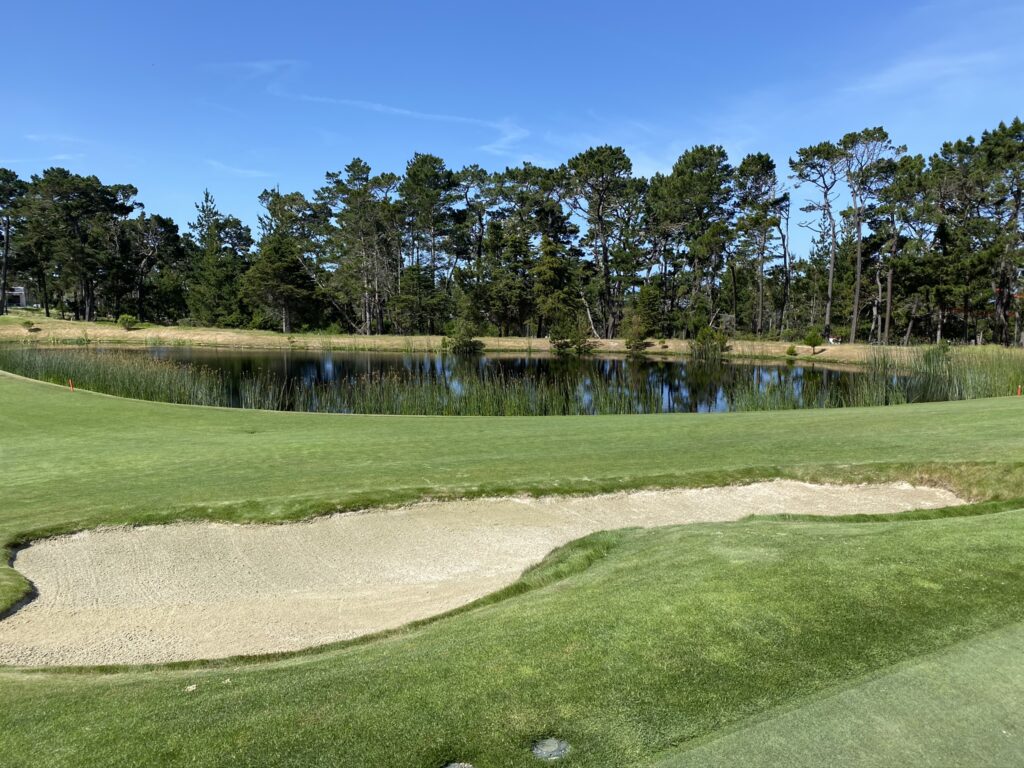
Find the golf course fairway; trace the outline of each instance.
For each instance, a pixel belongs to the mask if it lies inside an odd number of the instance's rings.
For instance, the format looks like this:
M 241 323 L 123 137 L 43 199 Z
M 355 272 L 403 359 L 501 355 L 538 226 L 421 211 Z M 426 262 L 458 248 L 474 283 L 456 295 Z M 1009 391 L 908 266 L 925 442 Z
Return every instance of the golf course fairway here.
M 894 514 L 806 518 L 799 509 L 778 517 L 593 533 L 559 548 L 511 586 L 447 615 L 376 636 L 290 654 L 146 667 L 0 670 L 0 765 L 383 766 L 531 766 L 531 744 L 551 736 L 570 743 L 566 766 L 645 766 L 799 764 L 1005 765 L 1024 761 L 1020 713 L 1024 606 L 1024 490 L 1024 399 L 1009 398 L 877 408 L 696 415 L 519 418 L 338 416 L 175 406 L 96 395 L 0 374 L 0 544 L 8 555 L 36 538 L 102 526 L 201 520 L 272 522 L 421 499 L 607 492 L 642 488 L 711 486 L 780 478 L 829 483 L 905 481 L 946 488 L 975 504 Z M 0 569 L 0 609 L 14 609 L 33 592 L 14 568 Z

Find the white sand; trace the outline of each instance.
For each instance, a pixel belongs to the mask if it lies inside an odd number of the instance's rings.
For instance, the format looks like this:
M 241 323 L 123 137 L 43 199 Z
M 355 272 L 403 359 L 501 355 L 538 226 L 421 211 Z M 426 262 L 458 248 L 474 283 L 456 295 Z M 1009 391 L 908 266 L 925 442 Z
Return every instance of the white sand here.
M 104 528 L 38 542 L 19 553 L 14 566 L 37 586 L 38 597 L 0 623 L 0 663 L 35 666 L 150 663 L 296 650 L 392 628 L 458 607 L 507 585 L 554 548 L 594 531 L 624 527 L 735 520 L 750 514 L 807 513 L 820 515 L 889 512 L 962 503 L 948 491 L 901 484 L 840 486 L 778 481 L 720 488 L 634 492 L 585 497 L 505 498 L 423 503 L 394 509 L 334 515 L 306 522 L 275 525 L 189 523 L 133 528 Z

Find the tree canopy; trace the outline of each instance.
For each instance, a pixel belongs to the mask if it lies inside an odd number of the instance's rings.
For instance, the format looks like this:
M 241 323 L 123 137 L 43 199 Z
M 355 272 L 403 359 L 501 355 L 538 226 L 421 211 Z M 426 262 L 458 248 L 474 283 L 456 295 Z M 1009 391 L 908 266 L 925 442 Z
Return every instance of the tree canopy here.
M 453 170 L 437 155 L 416 153 L 401 175 L 376 171 L 357 157 L 312 192 L 264 190 L 257 238 L 241 220 L 221 210 L 206 190 L 184 232 L 171 219 L 144 211 L 131 184 L 109 184 L 56 167 L 26 179 L 0 168 L 0 312 L 12 285 L 24 285 L 45 312 L 86 320 L 129 313 L 151 322 L 296 329 L 327 328 L 359 333 L 444 333 L 457 324 L 478 334 L 542 336 L 552 334 L 692 336 L 705 328 L 769 338 L 800 339 L 809 332 L 883 343 L 921 339 L 1023 344 L 1021 279 L 1024 257 L 1024 124 L 1017 118 L 980 135 L 948 142 L 930 157 L 909 154 L 878 126 L 796 149 L 783 176 L 770 155 L 758 151 L 733 160 L 720 145 L 698 145 L 682 153 L 669 172 L 639 177 L 623 147 L 595 146 L 550 169 L 528 163 L 492 172 L 475 165 Z M 807 253 L 793 253 L 791 220 L 813 233 Z

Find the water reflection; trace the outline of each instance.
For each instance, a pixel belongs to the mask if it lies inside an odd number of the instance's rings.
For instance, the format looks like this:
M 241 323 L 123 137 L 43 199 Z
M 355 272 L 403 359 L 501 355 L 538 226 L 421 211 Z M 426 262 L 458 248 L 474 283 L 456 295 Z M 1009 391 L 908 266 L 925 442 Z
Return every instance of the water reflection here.
M 846 391 L 859 372 L 773 362 L 759 363 L 700 364 L 684 359 L 630 359 L 619 357 L 562 358 L 544 355 L 486 355 L 478 357 L 462 357 L 432 353 L 353 352 L 280 350 L 262 351 L 185 347 L 152 347 L 145 351 L 156 358 L 205 366 L 222 372 L 236 391 L 244 378 L 270 374 L 278 380 L 310 386 L 351 382 L 382 376 L 399 377 L 403 382 L 442 385 L 457 396 L 467 384 L 481 379 L 506 381 L 531 380 L 572 389 L 589 408 L 593 396 L 619 392 L 634 398 L 639 403 L 659 403 L 662 412 L 716 412 L 732 410 L 734 400 L 749 391 L 781 391 L 789 401 L 807 406 L 819 405 L 836 393 Z M 660 410 L 649 406 L 638 410 Z

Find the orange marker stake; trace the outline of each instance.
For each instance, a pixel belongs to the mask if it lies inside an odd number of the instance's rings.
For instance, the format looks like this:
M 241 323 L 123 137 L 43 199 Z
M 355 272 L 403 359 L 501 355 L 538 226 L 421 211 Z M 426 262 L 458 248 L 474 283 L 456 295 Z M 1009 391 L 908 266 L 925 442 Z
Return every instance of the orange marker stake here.
M 73 381 L 69 377 L 68 382 L 69 389 L 73 392 L 74 390 Z

